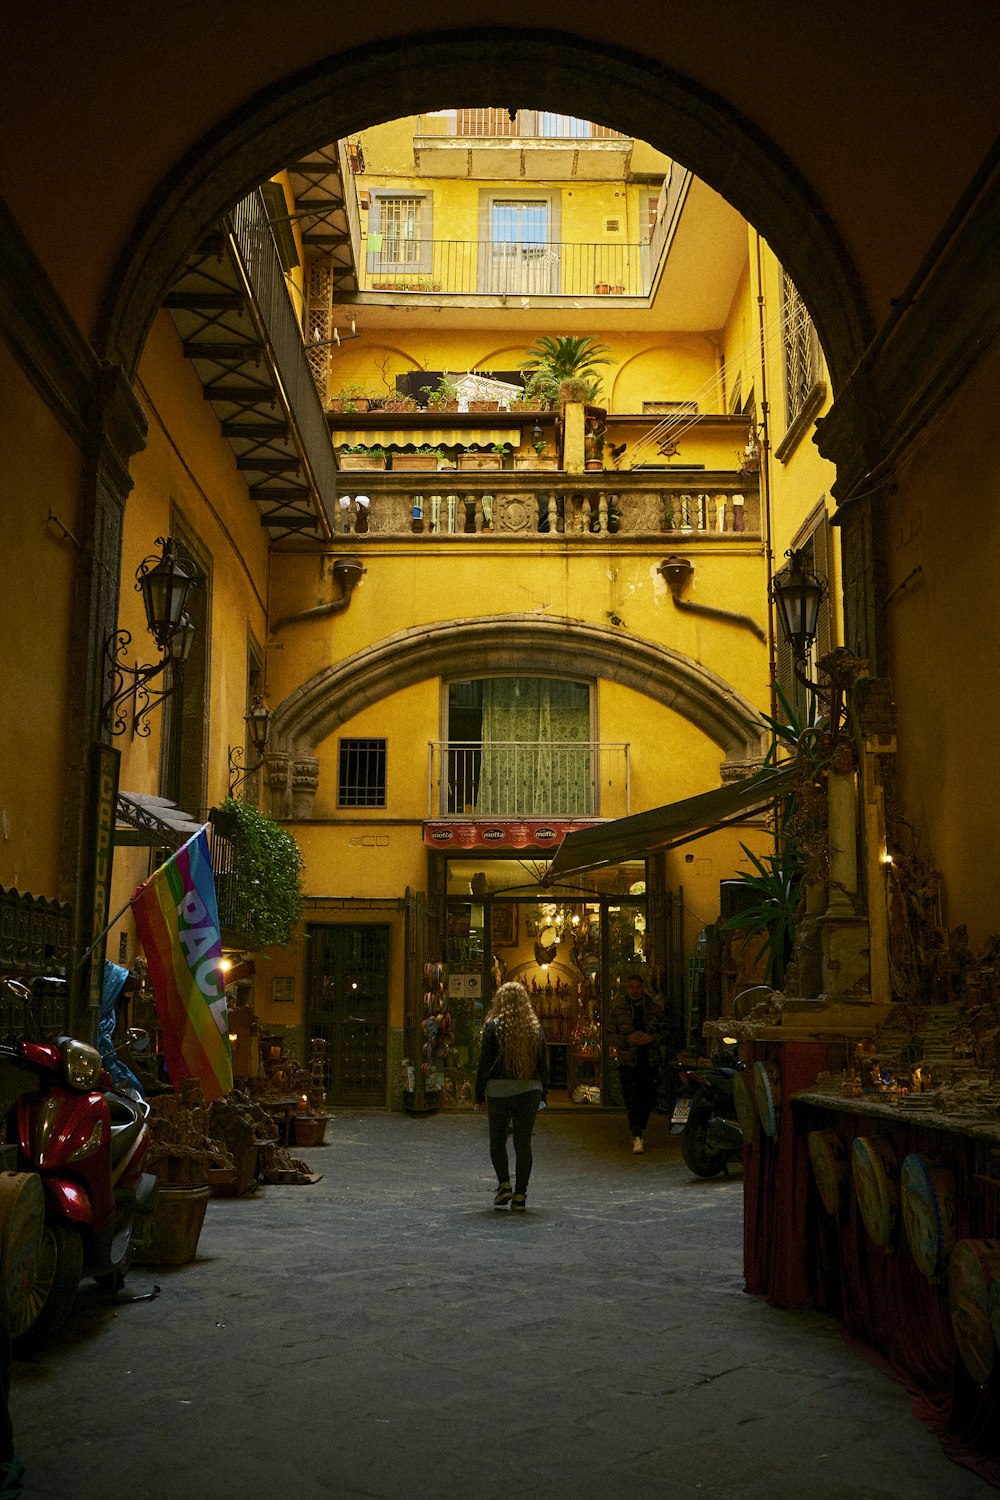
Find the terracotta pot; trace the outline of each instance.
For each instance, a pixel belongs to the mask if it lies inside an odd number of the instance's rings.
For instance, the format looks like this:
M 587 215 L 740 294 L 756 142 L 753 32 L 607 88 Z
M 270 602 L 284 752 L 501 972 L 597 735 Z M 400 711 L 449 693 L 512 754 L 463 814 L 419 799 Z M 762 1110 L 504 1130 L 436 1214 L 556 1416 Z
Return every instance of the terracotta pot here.
M 378 456 L 359 454 L 344 454 L 339 457 L 338 464 L 341 471 L 378 470 L 384 470 L 386 466 L 386 460 L 384 455 Z
M 392 468 L 394 472 L 401 471 L 436 471 L 438 467 L 438 455 L 415 453 L 413 454 L 394 454 L 392 458 Z
M 459 454 L 456 459 L 457 467 L 461 470 L 501 470 L 504 463 L 501 455 L 485 453 L 487 454 Z
M 477 401 L 469 400 L 468 407 L 469 412 L 498 412 L 500 408 L 499 401 Z

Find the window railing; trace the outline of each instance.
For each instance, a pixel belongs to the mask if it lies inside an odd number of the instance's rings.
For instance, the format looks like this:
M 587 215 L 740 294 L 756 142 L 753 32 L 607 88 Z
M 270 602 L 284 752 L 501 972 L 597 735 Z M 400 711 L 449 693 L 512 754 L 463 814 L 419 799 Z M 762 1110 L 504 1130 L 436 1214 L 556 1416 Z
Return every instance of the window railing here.
M 405 239 L 376 230 L 369 232 L 359 272 L 360 291 L 445 295 L 647 296 L 650 290 L 660 247 L 624 242 L 584 243 L 541 243 L 529 240 L 472 240 Z
M 628 140 L 632 139 L 611 128 L 563 114 L 534 110 L 517 110 L 512 117 L 509 109 L 489 107 L 451 109 L 416 116 L 415 132 L 417 136 L 445 138 L 574 140 Z
M 428 764 L 428 817 L 433 818 L 492 818 L 503 820 L 530 818 L 616 818 L 630 812 L 629 743 L 617 742 L 551 741 L 540 742 L 484 741 L 430 742 Z
M 739 542 L 760 536 L 759 495 L 742 481 L 715 479 L 701 489 L 689 479 L 667 483 L 648 474 L 610 471 L 579 475 L 524 470 L 469 473 L 450 469 L 429 473 L 342 472 L 337 533 L 354 532 L 372 539 L 408 536 L 432 539 L 485 537 L 509 541 L 546 539 L 586 543 L 617 536 L 624 538 L 663 536 L 675 543 L 699 538 Z

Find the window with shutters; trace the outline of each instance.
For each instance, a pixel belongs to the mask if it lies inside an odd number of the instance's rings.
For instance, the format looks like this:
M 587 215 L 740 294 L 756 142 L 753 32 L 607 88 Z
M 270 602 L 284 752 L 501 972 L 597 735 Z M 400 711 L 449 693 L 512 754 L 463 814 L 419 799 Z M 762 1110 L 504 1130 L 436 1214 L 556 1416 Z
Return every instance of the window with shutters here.
M 367 239 L 367 269 L 375 275 L 401 271 L 412 272 L 431 271 L 433 258 L 432 199 L 429 193 L 403 195 L 383 190 L 374 190 L 371 197 Z

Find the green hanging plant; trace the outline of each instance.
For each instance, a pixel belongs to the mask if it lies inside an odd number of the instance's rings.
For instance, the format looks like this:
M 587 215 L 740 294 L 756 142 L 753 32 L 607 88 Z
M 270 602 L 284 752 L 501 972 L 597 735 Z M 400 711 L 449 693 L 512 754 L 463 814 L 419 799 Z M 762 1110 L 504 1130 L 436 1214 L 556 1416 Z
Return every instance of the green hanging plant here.
M 236 927 L 250 948 L 285 947 L 304 911 L 301 875 L 305 862 L 295 838 L 251 804 L 227 796 L 214 819 L 218 832 L 228 838 L 232 856 L 232 872 L 218 877 L 221 925 Z

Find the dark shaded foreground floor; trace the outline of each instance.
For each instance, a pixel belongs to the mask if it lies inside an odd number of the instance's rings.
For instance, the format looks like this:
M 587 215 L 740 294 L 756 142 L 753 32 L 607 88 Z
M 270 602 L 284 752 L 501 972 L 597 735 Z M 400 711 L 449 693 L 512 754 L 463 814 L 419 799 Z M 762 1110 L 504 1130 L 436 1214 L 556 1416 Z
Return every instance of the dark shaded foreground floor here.
M 935 1438 L 912 1417 L 905 1392 L 848 1352 L 828 1318 L 775 1311 L 742 1291 L 740 1180 L 692 1179 L 662 1116 L 653 1119 L 645 1157 L 632 1157 L 623 1116 L 549 1111 L 539 1117 L 528 1214 L 494 1211 L 484 1115 L 412 1117 L 347 1112 L 331 1119 L 325 1147 L 302 1153 L 323 1179 L 313 1186 L 271 1187 L 248 1199 L 211 1201 L 195 1263 L 174 1270 L 135 1269 L 127 1291 L 162 1290 L 157 1300 L 110 1307 L 87 1282 L 65 1343 L 46 1358 L 15 1365 L 12 1405 L 17 1442 L 29 1472 L 25 1496 L 69 1500 L 168 1500 L 274 1500 L 538 1497 L 777 1500 L 954 1500 L 997 1493 L 944 1456 Z

